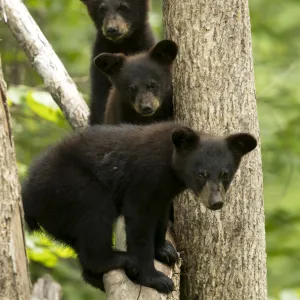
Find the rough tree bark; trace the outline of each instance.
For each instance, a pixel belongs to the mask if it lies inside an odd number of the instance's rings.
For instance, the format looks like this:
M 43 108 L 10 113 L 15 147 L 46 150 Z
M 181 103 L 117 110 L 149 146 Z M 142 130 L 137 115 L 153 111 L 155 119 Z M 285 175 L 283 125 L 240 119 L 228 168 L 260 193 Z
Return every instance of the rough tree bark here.
M 259 132 L 254 82 L 250 25 L 248 4 L 247 0 L 228 0 L 224 1 L 198 0 L 164 0 L 164 21 L 166 36 L 179 44 L 179 52 L 174 69 L 175 114 L 177 119 L 193 127 L 220 134 L 240 131 L 251 132 L 258 138 Z M 183 271 L 180 300 L 224 300 L 263 300 L 267 299 L 265 242 L 262 177 L 261 154 L 259 146 L 242 163 L 230 190 L 225 207 L 219 212 L 208 211 L 191 195 L 187 193 L 181 196 L 175 207 L 176 214 L 175 221 L 176 241 L 183 260 Z
M 62 294 L 61 287 L 60 285 L 53 281 L 52 277 L 47 274 L 40 278 L 39 278 L 35 284 L 34 283 L 31 300 L 60 300 Z
M 49 43 L 29 13 L 22 1 L 18 0 L 0 0 L 0 13 L 2 13 L 2 21 L 6 22 L 8 26 L 27 55 L 30 62 L 43 79 L 53 98 L 59 106 L 73 128 L 86 126 L 89 112 L 86 104 L 79 93 L 75 85 Z M 108 300 L 135 300 L 139 297 L 139 300 L 179 300 L 179 278 L 180 268 L 178 263 L 173 270 L 155 261 L 158 270 L 173 278 L 177 290 L 167 296 L 157 293 L 155 290 L 133 284 L 125 275 L 123 271 L 119 270 L 115 270 L 108 273 L 105 277 L 106 296 Z M 49 278 L 39 281 L 34 289 L 34 300 L 44 296 L 46 300 L 54 300 L 58 299 L 60 292 L 56 284 L 48 284 Z M 120 230 L 116 237 L 119 247 L 125 250 L 124 239 L 125 235 L 123 222 L 121 218 L 119 221 Z M 168 239 L 173 241 L 170 234 L 168 234 Z
M 28 274 L 26 254 L 25 251 L 25 242 L 23 232 L 23 224 L 19 182 L 15 157 L 14 147 L 6 98 L 6 86 L 3 77 L 0 59 L 0 271 L 0 300 L 10 300 L 14 299 L 23 300 L 29 300 L 30 296 L 30 282 Z

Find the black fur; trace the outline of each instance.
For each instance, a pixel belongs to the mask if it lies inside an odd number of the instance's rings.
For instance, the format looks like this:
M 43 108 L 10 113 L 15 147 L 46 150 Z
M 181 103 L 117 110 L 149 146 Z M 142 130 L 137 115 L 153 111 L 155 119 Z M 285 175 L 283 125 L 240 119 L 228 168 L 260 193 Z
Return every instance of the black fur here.
M 109 77 L 113 85 L 105 109 L 104 124 L 111 124 L 130 123 L 133 124 L 149 124 L 161 121 L 169 121 L 173 119 L 173 106 L 172 99 L 173 95 L 171 70 L 172 64 L 177 55 L 178 49 L 176 43 L 170 40 L 163 40 L 158 43 L 148 52 L 128 57 L 123 54 L 102 53 L 95 58 L 95 65 Z M 170 215 L 171 225 L 174 221 L 174 212 L 173 205 L 170 206 Z M 142 110 L 146 108 L 146 113 Z
M 208 183 L 213 189 L 208 201 L 202 203 L 213 210 L 218 191 L 213 187 L 220 184 L 227 190 L 243 155 L 255 148 L 257 142 L 251 135 L 241 134 L 224 138 L 211 138 L 175 123 L 170 122 L 145 126 L 124 125 L 114 126 L 94 126 L 73 134 L 48 150 L 31 166 L 28 178 L 22 187 L 22 196 L 26 220 L 34 230 L 40 225 L 55 238 L 73 247 L 77 254 L 83 270 L 83 276 L 86 281 L 103 290 L 102 274 L 113 269 L 124 268 L 131 279 L 140 284 L 151 287 L 163 293 L 171 292 L 174 288 L 172 280 L 155 270 L 153 261 L 155 257 L 166 263 L 173 264 L 176 257 L 165 238 L 170 206 L 175 196 L 189 187 L 198 195 Z M 112 251 L 112 237 L 113 223 L 120 214 L 125 218 L 127 242 L 127 252 Z
M 95 57 L 99 54 L 104 52 L 111 53 L 123 53 L 126 55 L 131 55 L 148 50 L 154 45 L 155 40 L 148 21 L 149 0 L 126 0 L 122 1 L 116 0 L 82 0 L 86 6 L 91 17 L 97 29 L 97 34 L 92 53 L 91 74 L 91 107 L 90 124 L 101 124 L 103 121 L 105 107 L 111 85 L 108 79 L 93 63 Z M 107 32 L 108 26 L 110 20 L 112 20 L 117 32 L 125 26 L 128 29 L 122 38 L 115 40 L 113 36 L 109 36 Z
M 173 116 L 172 91 L 172 77 L 171 68 L 178 51 L 177 46 L 172 40 L 163 40 L 156 44 L 152 49 L 147 52 L 133 56 L 127 57 L 121 54 L 102 53 L 95 58 L 95 65 L 109 77 L 113 85 L 112 89 L 109 96 L 105 111 L 104 123 L 109 124 L 129 123 L 134 124 L 149 124 L 154 122 L 172 120 Z

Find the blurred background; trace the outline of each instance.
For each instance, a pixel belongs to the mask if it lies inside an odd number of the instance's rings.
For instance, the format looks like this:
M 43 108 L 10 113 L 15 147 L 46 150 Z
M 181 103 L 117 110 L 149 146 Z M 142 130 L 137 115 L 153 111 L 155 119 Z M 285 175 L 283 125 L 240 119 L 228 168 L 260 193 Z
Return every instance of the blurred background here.
M 257 97 L 262 144 L 268 263 L 268 291 L 270 300 L 300 300 L 300 142 L 300 0 L 250 0 L 250 5 Z M 9 88 L 8 93 L 14 133 L 20 178 L 23 178 L 32 159 L 47 146 L 59 139 L 71 130 L 61 113 L 47 92 L 40 78 L 32 69 L 24 53 L 20 50 L 8 29 L 1 22 L 0 35 L 0 49 L 5 78 Z M 31 13 L 83 94 L 88 100 L 89 82 L 89 63 L 91 46 L 95 35 L 95 31 L 83 5 L 79 0 L 24 0 Z M 102 299 L 98 291 L 86 285 L 81 279 L 77 262 L 71 249 L 61 247 L 42 235 L 27 236 L 27 250 L 30 260 L 32 281 L 48 271 L 63 286 L 64 300 Z M 150 20 L 157 36 L 162 38 L 161 15 L 161 0 L 153 0 Z

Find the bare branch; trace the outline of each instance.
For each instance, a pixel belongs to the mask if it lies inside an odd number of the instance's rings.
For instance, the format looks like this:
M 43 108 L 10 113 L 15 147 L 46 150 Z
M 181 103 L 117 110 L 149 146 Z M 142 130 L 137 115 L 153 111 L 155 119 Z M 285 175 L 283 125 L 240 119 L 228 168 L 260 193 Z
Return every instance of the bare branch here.
M 68 74 L 63 65 L 53 50 L 51 46 L 29 13 L 24 4 L 19 0 L 0 0 L 0 8 L 2 11 L 3 20 L 7 20 L 7 24 L 10 29 L 24 51 L 35 70 L 39 73 L 52 96 L 63 112 L 73 128 L 84 127 L 87 123 L 89 112 L 87 105 L 78 91 L 76 86 Z
M 33 288 L 32 296 L 31 300 L 60 300 L 62 294 L 60 285 L 55 282 L 50 275 L 46 274 L 41 278 L 38 279 Z

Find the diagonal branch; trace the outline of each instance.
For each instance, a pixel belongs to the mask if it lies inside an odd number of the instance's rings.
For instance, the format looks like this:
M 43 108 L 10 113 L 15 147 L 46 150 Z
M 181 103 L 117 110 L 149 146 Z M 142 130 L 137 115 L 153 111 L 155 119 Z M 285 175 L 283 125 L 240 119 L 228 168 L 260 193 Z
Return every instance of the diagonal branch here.
M 76 86 L 72 80 L 58 57 L 23 3 L 19 0 L 0 0 L 0 13 L 2 10 L 2 20 L 6 22 L 11 31 L 26 54 L 33 67 L 40 75 L 53 98 L 65 115 L 72 127 L 75 128 L 86 126 L 89 112 L 87 105 L 78 91 Z

